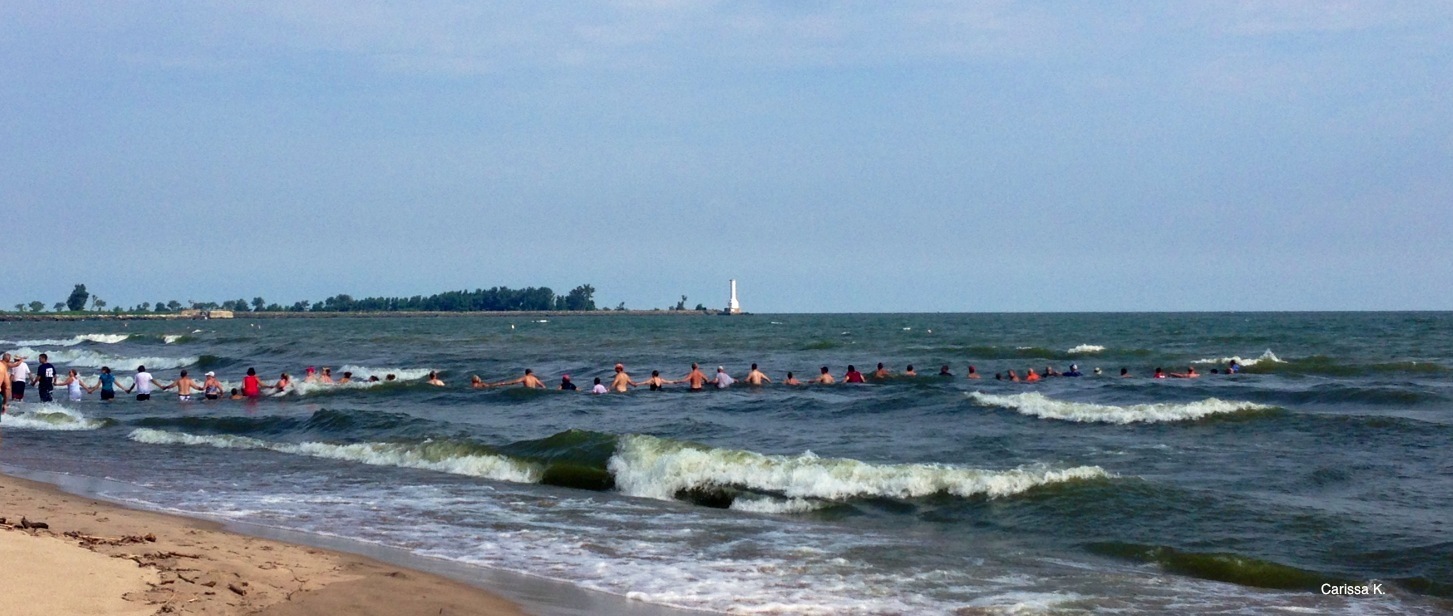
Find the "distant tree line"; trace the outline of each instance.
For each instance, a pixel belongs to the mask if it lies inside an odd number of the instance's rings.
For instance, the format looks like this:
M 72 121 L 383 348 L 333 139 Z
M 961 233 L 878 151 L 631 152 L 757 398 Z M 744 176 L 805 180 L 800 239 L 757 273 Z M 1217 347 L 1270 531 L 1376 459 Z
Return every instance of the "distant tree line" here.
M 185 309 L 208 310 L 222 309 L 237 312 L 489 312 L 512 311 L 589 311 L 597 309 L 593 296 L 595 289 L 587 283 L 574 288 L 565 295 L 557 295 L 549 287 L 514 289 L 503 287 L 445 292 L 428 296 L 396 297 L 371 297 L 356 299 L 344 293 L 315 302 L 299 301 L 286 306 L 268 302 L 262 297 L 214 302 L 189 301 L 184 304 L 176 300 L 143 303 L 126 310 L 119 306 L 112 308 L 113 313 L 175 313 Z M 54 312 L 85 312 L 88 302 L 94 312 L 104 311 L 108 304 L 104 300 L 88 292 L 84 284 L 76 284 L 67 300 L 52 305 Z M 44 302 L 34 301 L 27 304 L 15 304 L 16 312 L 41 312 L 46 308 Z

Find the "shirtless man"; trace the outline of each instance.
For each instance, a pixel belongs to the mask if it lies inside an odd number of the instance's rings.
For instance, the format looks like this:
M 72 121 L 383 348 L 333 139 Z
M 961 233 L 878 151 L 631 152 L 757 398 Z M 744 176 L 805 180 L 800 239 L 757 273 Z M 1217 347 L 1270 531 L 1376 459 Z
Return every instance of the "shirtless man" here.
M 614 368 L 615 372 L 610 388 L 613 392 L 624 393 L 628 391 L 630 387 L 641 385 L 632 380 L 625 371 L 623 364 L 617 363 Z
M 891 372 L 887 370 L 882 362 L 877 363 L 877 369 L 873 372 L 872 376 L 874 379 L 881 380 L 891 377 Z
M 1172 373 L 1169 375 L 1173 378 L 1198 378 L 1200 375 L 1193 366 L 1187 368 L 1187 371 L 1184 373 Z
M 477 375 L 471 375 L 470 382 L 471 388 L 476 389 L 484 389 L 490 387 L 489 383 L 484 382 L 482 378 Z
M 704 386 L 709 380 L 707 376 L 700 370 L 698 364 L 693 362 L 691 365 L 691 371 L 686 375 L 676 381 L 688 383 L 690 391 L 695 392 L 703 391 Z
M 527 368 L 522 376 L 518 378 L 503 382 L 490 384 L 491 387 L 498 387 L 519 384 L 526 388 L 541 389 L 547 389 L 546 385 L 539 379 L 533 375 L 532 369 Z
M 432 371 L 427 375 L 426 383 L 433 386 L 444 387 L 445 383 L 440 379 L 436 371 Z M 352 372 L 345 373 L 345 377 L 350 377 Z
M 793 372 L 788 372 L 784 381 L 784 385 L 793 386 L 801 385 L 801 382 L 794 376 Z
M 770 383 L 772 380 L 759 370 L 757 364 L 753 363 L 749 372 L 742 381 L 751 386 L 761 386 L 765 383 Z
M 191 401 L 194 390 L 202 390 L 203 386 L 198 384 L 188 375 L 188 371 L 182 370 L 178 378 L 172 383 L 167 385 L 161 386 L 162 391 L 176 387 L 179 401 Z
M 835 384 L 836 380 L 831 375 L 827 366 L 822 366 L 820 375 L 815 379 L 812 382 L 816 384 L 821 384 L 828 385 Z
M 907 365 L 904 375 L 906 377 L 914 377 L 918 376 L 915 370 L 913 365 L 909 364 L 911 365 Z

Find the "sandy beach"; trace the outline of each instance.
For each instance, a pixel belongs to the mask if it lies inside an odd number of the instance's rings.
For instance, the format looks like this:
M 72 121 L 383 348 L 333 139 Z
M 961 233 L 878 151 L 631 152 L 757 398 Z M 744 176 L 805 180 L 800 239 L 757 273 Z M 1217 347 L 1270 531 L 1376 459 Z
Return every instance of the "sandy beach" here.
M 259 614 L 272 616 L 318 614 L 512 615 L 525 613 L 512 603 L 479 589 L 430 574 L 403 569 L 355 555 L 239 535 L 204 521 L 135 510 L 66 493 L 47 485 L 0 474 L 0 598 L 0 616 L 39 615 Z

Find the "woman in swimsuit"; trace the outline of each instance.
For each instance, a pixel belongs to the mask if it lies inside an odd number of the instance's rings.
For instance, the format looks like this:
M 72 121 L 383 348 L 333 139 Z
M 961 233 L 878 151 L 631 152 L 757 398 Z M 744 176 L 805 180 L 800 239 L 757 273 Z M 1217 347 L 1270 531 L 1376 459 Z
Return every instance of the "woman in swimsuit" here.
M 291 385 L 291 380 L 289 375 L 285 372 L 281 374 L 279 379 L 274 386 L 275 390 L 279 393 L 284 393 L 287 388 Z
M 653 370 L 650 378 L 646 381 L 651 391 L 658 391 L 663 389 L 666 384 L 671 384 L 671 381 L 667 381 L 661 378 L 658 370 Z
M 223 388 L 220 382 L 215 376 L 215 372 L 210 371 L 205 374 L 205 378 L 203 389 L 204 398 L 208 400 L 216 400 L 220 399 L 223 393 Z
M 93 391 L 86 387 L 78 375 L 77 370 L 71 369 L 67 379 L 60 384 L 68 387 L 69 400 L 72 402 L 81 402 L 83 393 Z

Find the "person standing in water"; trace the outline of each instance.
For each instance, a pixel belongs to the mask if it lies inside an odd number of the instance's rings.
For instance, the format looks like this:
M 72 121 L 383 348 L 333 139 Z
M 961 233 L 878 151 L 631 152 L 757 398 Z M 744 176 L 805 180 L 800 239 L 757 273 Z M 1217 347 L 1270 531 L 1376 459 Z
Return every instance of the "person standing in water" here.
M 39 398 L 41 402 L 53 402 L 53 392 L 57 375 L 55 367 L 49 362 L 47 353 L 41 353 L 39 356 L 40 363 L 35 374 L 34 378 Z
M 758 387 L 766 383 L 772 383 L 771 379 L 759 370 L 757 364 L 753 363 L 748 374 L 743 379 L 745 383 L 751 386 Z
M 68 387 L 68 397 L 70 402 L 78 402 L 82 401 L 84 393 L 88 393 L 93 390 L 86 387 L 75 369 L 70 369 L 67 378 L 59 384 Z
M 731 386 L 735 381 L 735 379 L 726 373 L 723 366 L 719 366 L 712 382 L 716 385 L 718 389 L 725 389 Z
M 813 383 L 827 385 L 835 384 L 835 380 L 830 373 L 828 366 L 822 366 L 820 370 L 820 375 L 812 381 Z
M 650 391 L 659 391 L 663 389 L 665 385 L 672 383 L 664 379 L 660 375 L 659 370 L 653 370 L 650 377 L 645 381 Z
M 202 387 L 189 377 L 188 371 L 182 370 L 179 375 L 178 379 L 172 383 L 161 387 L 161 389 L 166 390 L 174 387 L 177 389 L 179 401 L 189 401 L 192 399 L 193 391 L 202 389 Z
M 533 374 L 532 369 L 526 368 L 523 375 L 518 378 L 488 385 L 491 387 L 498 387 L 519 384 L 526 388 L 535 389 L 545 389 L 548 387 Z
M 242 389 L 242 395 L 247 398 L 253 400 L 260 398 L 263 385 L 257 376 L 254 368 L 249 367 L 243 380 Z
M 703 391 L 704 386 L 709 380 L 707 376 L 699 369 L 699 365 L 693 362 L 689 373 L 675 382 L 683 382 L 687 383 L 689 387 L 689 391 L 696 392 Z
M 614 368 L 615 372 L 610 389 L 619 393 L 624 393 L 628 391 L 630 387 L 639 386 L 639 383 L 633 381 L 625 371 L 623 364 L 617 363 Z
M 220 399 L 223 393 L 223 387 L 213 371 L 209 371 L 205 373 L 205 379 L 202 387 L 205 400 L 216 400 Z
M 865 382 L 864 376 L 858 371 L 856 369 L 854 365 L 849 365 L 843 378 L 843 382 L 856 384 Z
M 149 401 L 152 394 L 154 377 L 147 371 L 144 365 L 140 365 L 137 369 L 132 386 L 127 389 L 127 393 L 136 392 L 136 401 Z

